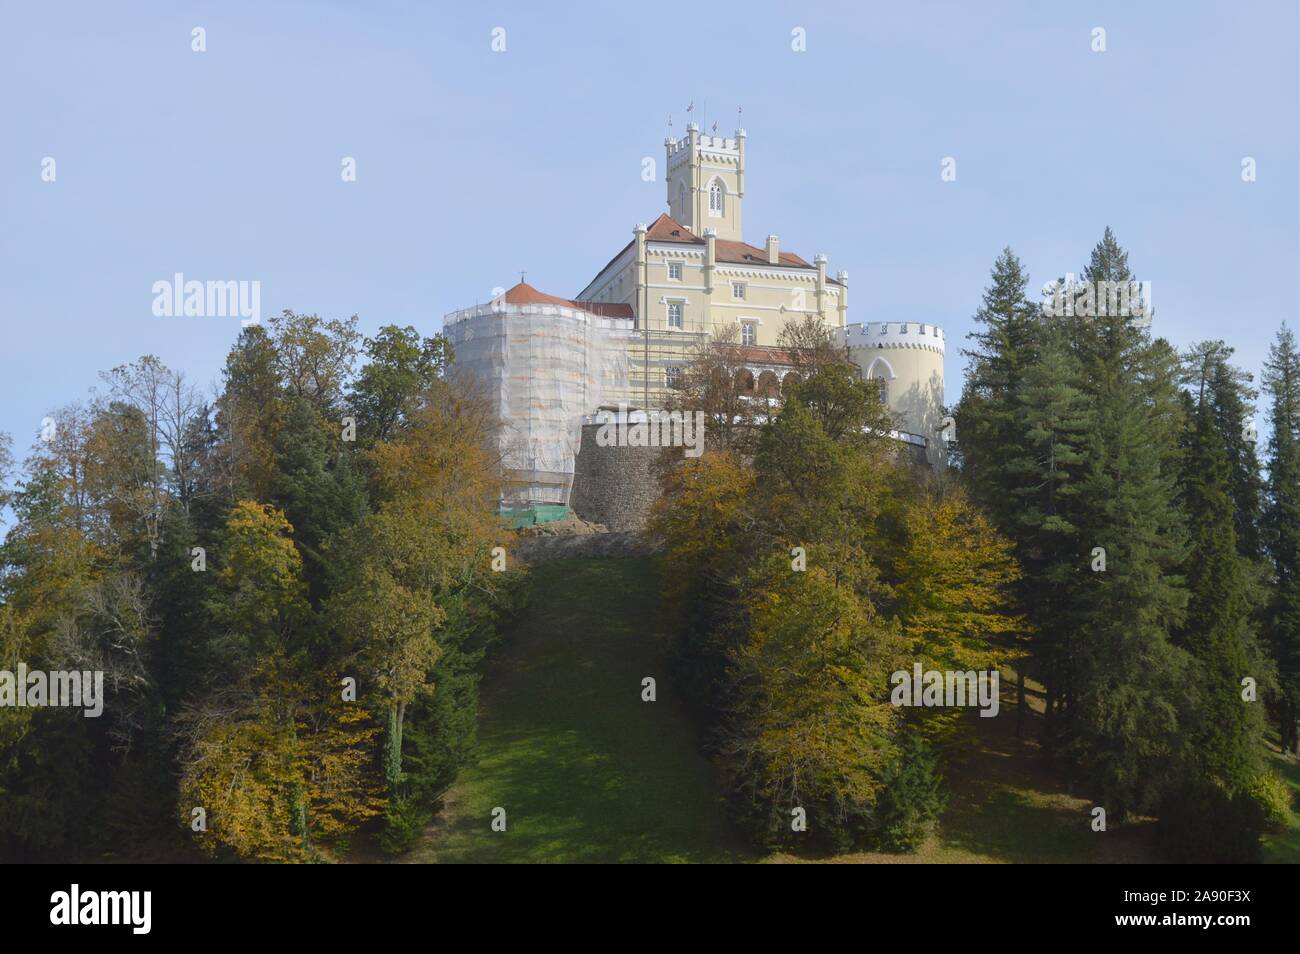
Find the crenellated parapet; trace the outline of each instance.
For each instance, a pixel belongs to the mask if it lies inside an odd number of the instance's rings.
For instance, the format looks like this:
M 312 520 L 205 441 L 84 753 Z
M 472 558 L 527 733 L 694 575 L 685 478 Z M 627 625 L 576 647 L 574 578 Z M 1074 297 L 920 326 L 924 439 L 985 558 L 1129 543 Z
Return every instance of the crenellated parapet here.
M 945 351 L 944 331 L 936 325 L 922 322 L 908 322 L 880 321 L 882 322 L 850 323 L 842 330 L 842 340 L 850 349 L 863 348 L 912 348 L 928 350 L 943 355 Z

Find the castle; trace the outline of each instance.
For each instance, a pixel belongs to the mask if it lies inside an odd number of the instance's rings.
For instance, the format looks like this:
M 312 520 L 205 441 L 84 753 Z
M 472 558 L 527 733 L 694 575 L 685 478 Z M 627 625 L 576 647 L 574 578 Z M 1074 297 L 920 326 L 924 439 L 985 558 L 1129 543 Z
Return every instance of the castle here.
M 443 327 L 455 350 L 456 366 L 489 390 L 502 420 L 501 448 L 510 479 L 505 504 L 563 510 L 574 492 L 575 461 L 595 451 L 581 442 L 581 427 L 602 407 L 660 408 L 699 346 L 718 329 L 734 325 L 746 367 L 737 374 L 737 388 L 756 397 L 777 396 L 798 372 L 777 343 L 785 324 L 812 314 L 833 328 L 866 379 L 876 380 L 897 422 L 896 437 L 933 465 L 941 463 L 944 335 L 934 324 L 887 321 L 848 323 L 848 273 L 828 274 L 826 255 L 816 254 L 811 262 L 781 247 L 777 234 L 768 234 L 761 248 L 742 241 L 742 219 L 746 180 L 746 133 L 742 128 L 729 138 L 705 135 L 692 122 L 685 137 L 665 139 L 667 211 L 648 225 L 636 224 L 631 239 L 572 299 L 549 295 L 521 282 L 487 303 L 446 315 Z

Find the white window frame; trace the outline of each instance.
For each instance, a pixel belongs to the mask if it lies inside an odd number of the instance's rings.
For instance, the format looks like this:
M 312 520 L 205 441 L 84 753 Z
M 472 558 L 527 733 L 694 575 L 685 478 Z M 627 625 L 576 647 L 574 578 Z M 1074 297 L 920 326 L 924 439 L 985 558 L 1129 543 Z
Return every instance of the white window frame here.
M 742 320 L 740 323 L 741 327 L 741 344 L 744 346 L 756 346 L 757 334 L 757 322 L 753 321 L 746 321 Z M 750 340 L 746 340 L 747 336 Z
M 708 209 L 710 217 L 722 217 L 725 213 L 725 187 L 720 179 L 715 178 L 710 182 L 708 197 Z
M 685 299 L 669 299 L 666 303 L 666 323 L 668 328 L 681 330 L 684 329 L 684 323 Z M 673 314 L 674 306 L 677 310 L 677 323 L 673 324 Z
M 680 385 L 682 377 L 682 368 L 679 366 L 670 366 L 665 369 L 665 379 L 666 387 L 670 389 L 677 389 Z
M 669 262 L 667 266 L 669 280 L 678 281 L 682 280 L 682 262 Z
M 742 301 L 746 300 L 746 283 L 733 281 L 731 284 L 732 290 L 732 299 Z

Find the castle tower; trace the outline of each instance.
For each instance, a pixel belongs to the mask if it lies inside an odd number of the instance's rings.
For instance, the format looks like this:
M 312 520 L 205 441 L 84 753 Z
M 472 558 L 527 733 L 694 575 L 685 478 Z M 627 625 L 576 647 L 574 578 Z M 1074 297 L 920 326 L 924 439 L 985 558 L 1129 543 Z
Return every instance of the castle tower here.
M 718 239 L 741 241 L 741 209 L 744 193 L 745 130 L 738 129 L 733 138 L 702 135 L 696 123 L 689 123 L 686 137 L 679 139 L 665 138 L 667 199 L 670 216 L 697 235 L 703 235 L 706 228 L 713 228 Z
M 849 324 L 840 331 L 852 359 L 861 370 L 864 379 L 878 381 L 886 404 L 895 415 L 901 439 L 920 448 L 924 445 L 926 460 L 933 465 L 940 465 L 944 458 L 943 418 L 944 396 L 944 335 L 942 329 L 932 324 L 913 322 L 871 322 Z

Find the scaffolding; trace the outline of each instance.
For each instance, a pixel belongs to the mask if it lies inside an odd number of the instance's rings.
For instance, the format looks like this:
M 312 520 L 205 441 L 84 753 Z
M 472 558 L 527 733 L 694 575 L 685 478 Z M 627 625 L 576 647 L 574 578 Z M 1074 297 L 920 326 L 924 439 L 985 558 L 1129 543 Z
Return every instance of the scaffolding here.
M 649 409 L 663 406 L 669 391 L 668 378 L 669 370 L 674 368 L 684 372 L 695 358 L 697 349 L 710 338 L 706 333 L 640 328 L 626 339 L 628 362 L 628 381 L 626 393 L 618 398 L 632 407 Z
M 500 421 L 498 444 L 505 476 L 501 503 L 504 511 L 517 512 L 567 506 L 572 488 L 575 459 L 581 439 L 581 418 L 606 402 L 625 399 L 629 389 L 627 338 L 633 334 L 631 319 L 601 317 L 575 307 L 537 303 L 515 304 L 500 298 L 489 304 L 459 311 L 445 317 L 444 331 L 454 347 L 456 369 L 475 378 L 494 402 Z

